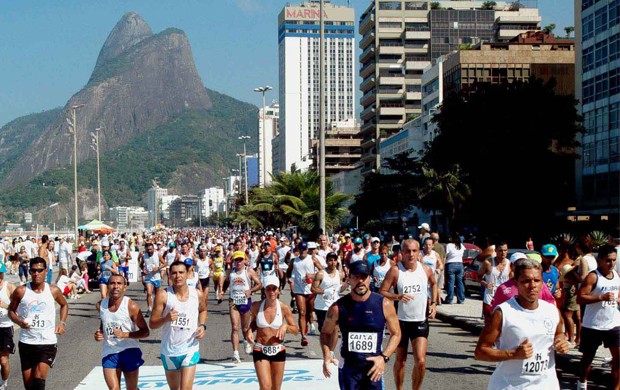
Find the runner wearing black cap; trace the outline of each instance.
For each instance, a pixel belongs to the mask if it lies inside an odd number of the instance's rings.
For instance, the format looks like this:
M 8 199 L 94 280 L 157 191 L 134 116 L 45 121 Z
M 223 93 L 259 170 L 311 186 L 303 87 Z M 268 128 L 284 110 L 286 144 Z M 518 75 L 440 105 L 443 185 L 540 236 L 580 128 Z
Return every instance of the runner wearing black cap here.
M 329 308 L 321 333 L 321 344 L 324 360 L 323 371 L 326 378 L 331 376 L 329 365 L 337 363 L 332 354 L 334 335 L 338 326 L 342 334 L 341 355 L 344 361 L 339 370 L 339 384 L 341 390 L 374 390 L 384 389 L 383 376 L 386 364 L 398 346 L 401 334 L 394 306 L 390 300 L 370 291 L 370 269 L 364 261 L 352 263 L 349 269 L 350 275 L 351 294 L 340 299 Z M 384 328 L 386 323 L 390 334 L 386 348 L 382 350 L 382 344 Z
M 312 259 L 308 254 L 308 247 L 305 242 L 301 242 L 298 246 L 299 256 L 294 259 L 291 267 L 289 267 L 289 278 L 292 278 L 294 287 L 293 290 L 298 310 L 298 316 L 299 327 L 302 335 L 301 342 L 301 346 L 308 346 L 308 341 L 306 338 L 309 326 L 313 321 L 314 297 L 311 291 L 312 280 L 315 276 L 315 267 L 320 270 L 322 268 L 318 261 Z

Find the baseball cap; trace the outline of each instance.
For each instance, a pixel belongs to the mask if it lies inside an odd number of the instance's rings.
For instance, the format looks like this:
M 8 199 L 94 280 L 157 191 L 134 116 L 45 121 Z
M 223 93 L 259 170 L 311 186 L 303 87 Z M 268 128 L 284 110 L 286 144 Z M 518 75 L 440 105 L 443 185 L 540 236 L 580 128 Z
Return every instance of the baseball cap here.
M 541 255 L 544 256 L 550 256 L 557 257 L 558 255 L 557 247 L 555 245 L 551 244 L 547 244 L 543 246 L 541 250 Z
M 265 241 L 261 244 L 264 246 L 270 246 L 271 248 L 271 244 L 270 241 Z
M 379 243 L 381 242 L 379 238 L 377 237 L 372 237 L 371 242 L 379 242 Z
M 233 254 L 232 258 L 235 259 L 240 258 L 245 259 L 245 252 L 241 251 L 235 251 Z
M 0 262 L 0 273 L 6 273 L 7 269 L 6 271 L 6 267 L 4 263 L 2 262 Z
M 364 241 L 360 238 L 358 237 L 356 238 L 355 238 L 353 242 L 355 243 L 353 244 L 362 244 L 363 242 Z
M 279 279 L 277 276 L 273 275 L 268 275 L 270 276 L 266 276 L 263 280 L 263 287 L 265 288 L 271 285 L 278 287 L 279 287 L 280 283 Z
M 344 236 L 345 238 L 349 238 L 352 236 L 348 233 L 345 233 Z
M 367 233 L 363 235 L 363 238 L 367 239 L 365 238 L 370 238 L 371 236 L 371 235 Z
M 171 248 L 174 248 L 176 246 L 174 242 L 170 241 L 172 242 L 169 242 L 168 246 Z
M 562 275 L 565 275 L 572 271 L 572 270 L 577 267 L 570 264 L 567 264 L 563 266 L 560 271 Z
M 222 249 L 220 245 L 216 245 L 215 248 L 216 253 L 217 251 L 221 251 Z
M 332 258 L 336 258 L 336 259 L 338 258 L 338 254 L 335 252 L 331 252 L 326 255 L 326 260 Z
M 516 252 L 512 254 L 509 259 L 512 264 L 514 264 L 517 260 L 522 259 L 526 259 L 528 258 L 524 253 L 520 252 Z
M 366 262 L 364 261 L 357 261 L 352 263 L 349 267 L 349 271 L 350 275 L 370 275 L 370 270 Z
M 281 241 L 286 241 L 287 239 L 287 237 L 286 236 L 282 236 L 278 239 Z
M 300 242 L 298 245 L 298 249 L 303 251 L 304 250 L 308 249 L 308 244 L 305 242 Z
M 192 258 L 186 258 L 184 261 L 185 264 L 188 265 L 194 265 L 194 262 Z
M 308 249 L 316 249 L 317 247 L 317 246 L 316 242 L 308 242 Z
M 424 229 L 430 231 L 430 225 L 427 223 L 423 223 L 419 226 L 417 227 L 420 229 Z

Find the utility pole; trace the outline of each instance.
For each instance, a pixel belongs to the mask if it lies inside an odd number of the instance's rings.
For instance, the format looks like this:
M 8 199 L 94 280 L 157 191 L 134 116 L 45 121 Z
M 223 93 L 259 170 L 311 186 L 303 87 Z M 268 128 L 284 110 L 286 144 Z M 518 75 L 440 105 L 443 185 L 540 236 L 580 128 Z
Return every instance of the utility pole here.
M 100 165 L 99 142 L 99 132 L 101 129 L 101 127 L 96 128 L 94 133 L 91 132 L 92 140 L 93 145 L 90 147 L 96 151 L 97 163 L 97 174 L 98 196 L 98 220 L 102 222 L 101 201 L 101 192 L 100 169 Z
M 73 135 L 74 147 L 74 214 L 74 239 L 77 247 L 78 238 L 79 236 L 78 227 L 78 191 L 77 168 L 77 128 L 76 111 L 84 106 L 84 104 L 78 104 L 71 107 L 71 120 L 67 119 L 70 127 L 69 132 Z
M 258 92 L 262 93 L 262 134 L 259 134 L 259 142 L 262 146 L 261 158 L 259 158 L 259 162 L 262 162 L 261 176 L 262 178 L 262 187 L 265 187 L 266 183 L 266 176 L 267 172 L 266 167 L 266 162 L 267 158 L 266 153 L 266 136 L 265 119 L 266 113 L 265 92 L 273 88 L 270 86 L 260 87 L 254 88 L 254 92 Z M 261 180 L 259 180 L 259 185 L 261 185 Z
M 319 98 L 320 102 L 319 115 L 319 167 L 320 189 L 320 199 L 319 224 L 322 234 L 326 234 L 326 188 L 325 165 L 325 47 L 324 24 L 324 0 L 320 0 L 320 20 L 319 65 L 319 87 L 320 91 Z

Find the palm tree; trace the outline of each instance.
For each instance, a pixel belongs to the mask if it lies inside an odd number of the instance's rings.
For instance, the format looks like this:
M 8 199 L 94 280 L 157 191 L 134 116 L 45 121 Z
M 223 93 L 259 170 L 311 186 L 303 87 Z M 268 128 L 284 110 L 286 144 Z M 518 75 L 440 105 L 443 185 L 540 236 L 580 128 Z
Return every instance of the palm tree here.
M 570 38 L 571 33 L 574 31 L 574 27 L 572 26 L 568 26 L 564 28 L 564 29 L 566 33 L 566 38 Z

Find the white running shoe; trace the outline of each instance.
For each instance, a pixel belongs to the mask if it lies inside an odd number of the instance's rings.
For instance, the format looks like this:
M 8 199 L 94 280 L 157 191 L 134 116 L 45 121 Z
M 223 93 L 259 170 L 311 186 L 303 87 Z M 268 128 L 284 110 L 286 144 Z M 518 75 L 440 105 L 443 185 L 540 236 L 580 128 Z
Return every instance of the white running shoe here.
M 249 355 L 250 353 L 251 355 L 253 351 L 253 347 L 252 344 L 251 344 L 246 341 L 245 342 L 245 353 Z
M 241 362 L 240 356 L 238 351 L 234 351 L 233 355 L 231 359 L 232 362 L 236 364 L 242 363 Z
M 315 335 L 317 334 L 317 331 L 314 324 L 311 324 L 309 334 L 314 336 Z

